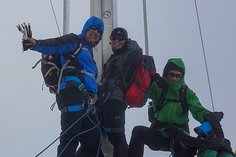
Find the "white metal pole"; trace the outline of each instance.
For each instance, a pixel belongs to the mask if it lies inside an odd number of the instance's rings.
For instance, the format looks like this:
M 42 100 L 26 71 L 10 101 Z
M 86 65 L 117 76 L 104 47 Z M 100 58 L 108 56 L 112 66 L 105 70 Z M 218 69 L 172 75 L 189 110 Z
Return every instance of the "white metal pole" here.
M 98 74 L 99 72 L 98 82 L 100 82 L 101 77 L 102 67 L 103 65 L 110 56 L 112 52 L 110 44 L 109 45 L 110 39 L 110 34 L 112 30 L 117 24 L 117 5 L 116 0 L 90 0 L 90 14 L 101 18 L 104 23 L 104 31 L 102 40 L 98 46 L 96 46 L 94 56 L 96 63 L 98 67 Z M 104 157 L 112 157 L 113 155 L 113 147 L 108 140 L 106 135 L 104 133 L 102 136 L 102 150 L 104 154 Z
M 112 12 L 113 14 L 112 18 L 113 24 L 113 28 L 117 27 L 118 20 L 117 16 L 118 18 L 117 7 L 117 0 L 112 0 Z
M 112 53 L 111 47 L 109 43 L 110 43 L 110 36 L 111 32 L 113 29 L 117 24 L 117 5 L 116 0 L 102 0 L 102 19 L 104 23 L 105 27 L 102 43 L 102 63 L 104 64 L 108 58 L 109 58 Z M 113 155 L 113 147 L 109 141 L 108 142 L 108 137 L 104 134 L 102 137 L 102 150 L 104 154 L 104 157 L 112 157 Z
M 101 13 L 102 15 L 101 11 L 102 5 L 102 0 L 90 0 L 90 15 L 92 16 L 96 16 L 100 18 L 101 18 Z
M 102 41 L 100 41 L 98 45 L 94 48 L 94 58 L 96 62 L 96 64 L 98 68 L 98 78 L 97 82 L 100 83 L 101 78 L 101 74 L 103 62 L 102 63 L 103 54 L 103 50 L 102 46 L 103 38 Z M 101 18 L 102 20 L 102 12 L 101 14 L 102 10 L 102 0 L 90 0 L 90 14 L 91 16 L 95 16 Z
M 146 4 L 146 0 L 143 0 L 143 12 L 144 26 L 144 32 L 145 46 L 145 54 L 149 55 L 149 51 L 148 40 L 148 34 L 147 19 L 147 15 Z
M 70 33 L 69 32 L 70 17 L 70 0 L 64 0 L 63 5 L 63 35 Z
M 109 45 L 110 39 L 110 34 L 112 30 L 114 27 L 114 22 L 115 24 L 114 18 L 115 20 L 114 15 L 116 15 L 116 14 L 113 9 L 116 7 L 114 0 L 102 0 L 102 19 L 104 23 L 105 27 L 105 28 L 103 36 L 102 44 L 103 52 L 103 58 L 102 56 L 103 61 L 103 65 L 110 56 L 111 54 L 112 53 L 110 43 Z
M 104 27 L 105 27 L 102 40 L 96 47 L 94 51 L 95 52 L 94 55 L 95 60 L 98 67 L 99 76 L 98 78 L 98 82 L 100 82 L 100 76 L 102 68 L 102 66 L 106 61 L 111 54 L 112 53 L 111 48 L 109 44 L 110 40 L 109 37 L 112 30 L 117 24 L 117 5 L 116 1 L 118 0 L 90 0 L 90 14 L 94 16 L 100 17 L 104 23 Z

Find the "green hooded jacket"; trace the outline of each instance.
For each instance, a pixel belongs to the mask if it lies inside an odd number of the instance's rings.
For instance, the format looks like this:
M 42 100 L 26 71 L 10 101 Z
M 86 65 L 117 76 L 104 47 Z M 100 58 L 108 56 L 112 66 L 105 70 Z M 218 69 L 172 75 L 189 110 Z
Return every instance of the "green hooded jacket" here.
M 152 102 L 155 114 L 155 119 L 160 122 L 169 123 L 173 124 L 177 126 L 188 126 L 189 118 L 189 112 L 185 113 L 182 108 L 180 101 L 179 95 L 179 91 L 182 86 L 185 85 L 184 77 L 185 73 L 185 67 L 183 62 L 182 59 L 178 58 L 171 58 L 173 59 L 169 59 L 163 71 L 163 77 L 167 78 L 167 73 L 171 70 L 176 70 L 181 71 L 182 75 L 179 82 L 174 84 L 170 84 L 164 99 L 166 100 L 164 103 L 162 108 L 158 111 L 157 110 L 157 103 L 161 94 L 162 90 L 157 86 L 156 82 L 153 83 L 151 87 L 151 93 L 150 97 L 152 100 Z M 209 111 L 202 106 L 198 98 L 194 92 L 189 88 L 188 87 L 186 94 L 187 103 L 188 109 L 192 114 L 193 118 L 195 119 L 201 123 L 205 121 L 204 120 L 203 115 L 209 112 Z

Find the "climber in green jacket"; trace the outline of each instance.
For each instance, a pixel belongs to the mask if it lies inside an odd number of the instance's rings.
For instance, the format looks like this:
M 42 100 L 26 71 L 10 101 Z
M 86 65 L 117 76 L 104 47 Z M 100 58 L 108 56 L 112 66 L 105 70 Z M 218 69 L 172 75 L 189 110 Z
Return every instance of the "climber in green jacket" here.
M 158 74 L 153 77 L 153 82 L 151 86 L 151 92 L 150 96 L 151 100 L 149 108 L 149 120 L 151 123 L 151 127 L 139 126 L 134 127 L 129 145 L 129 157 L 142 157 L 144 152 L 144 145 L 147 145 L 151 150 L 170 151 L 174 157 L 194 157 L 199 149 L 204 149 L 203 153 L 206 153 L 204 157 L 209 157 L 206 155 L 212 153 L 213 150 L 217 152 L 227 152 L 222 157 L 232 157 L 232 151 L 229 140 L 225 139 L 220 123 L 220 122 L 223 117 L 223 112 L 211 112 L 203 107 L 195 93 L 185 84 L 184 75 L 185 77 L 185 69 L 184 62 L 179 58 L 170 58 L 168 61 L 163 71 L 163 77 L 160 77 Z M 208 121 L 211 125 L 215 132 L 215 137 L 210 140 L 206 140 L 202 138 L 196 138 L 189 135 L 189 111 L 190 111 L 194 119 L 201 123 Z M 168 86 L 164 85 L 168 83 Z

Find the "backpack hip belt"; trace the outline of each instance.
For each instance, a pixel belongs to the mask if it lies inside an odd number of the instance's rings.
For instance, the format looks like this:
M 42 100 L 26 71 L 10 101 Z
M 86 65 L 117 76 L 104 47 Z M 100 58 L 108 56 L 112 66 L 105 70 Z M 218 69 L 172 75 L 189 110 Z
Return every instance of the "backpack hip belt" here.
M 85 86 L 80 79 L 81 78 L 79 78 L 76 76 L 65 76 L 62 81 L 62 83 L 60 83 L 60 90 L 63 89 L 65 89 L 67 85 L 67 82 L 75 82 L 78 86 L 79 89 L 88 100 L 90 99 L 90 94 L 85 87 Z
M 66 83 L 71 81 L 72 82 L 76 82 L 78 85 L 82 84 L 81 80 L 76 76 L 65 76 L 62 80 L 62 82 L 60 84 L 60 90 L 63 89 L 67 88 L 66 87 Z
M 76 105 L 64 107 L 61 109 L 61 114 L 68 112 L 76 112 L 81 111 L 85 109 L 85 105 L 83 104 L 79 104 L 81 105 Z

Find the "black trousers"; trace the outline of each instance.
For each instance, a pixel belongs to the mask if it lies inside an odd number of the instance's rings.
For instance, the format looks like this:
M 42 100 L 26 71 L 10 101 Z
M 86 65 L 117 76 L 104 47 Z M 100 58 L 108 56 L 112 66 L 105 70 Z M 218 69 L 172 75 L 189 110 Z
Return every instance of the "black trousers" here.
M 87 106 L 85 98 L 77 86 L 71 85 L 60 91 L 60 93 L 56 95 L 58 107 L 60 110 L 64 107 L 68 106 L 79 105 L 83 103 L 85 104 L 85 109 L 79 111 L 71 112 L 66 112 L 61 115 L 61 132 L 60 143 L 57 152 L 57 156 L 64 157 L 75 157 L 77 148 L 80 143 L 80 157 L 97 157 L 100 151 L 101 143 L 100 139 L 101 133 L 98 119 L 96 114 L 92 112 L 87 112 Z
M 86 116 L 79 121 L 77 123 L 76 121 L 83 116 L 84 116 L 84 112 L 80 111 L 79 112 L 75 112 L 71 113 L 70 112 L 62 114 L 61 117 L 61 134 L 63 134 L 60 139 L 60 143 L 58 147 L 58 156 L 60 153 L 60 157 L 75 157 L 76 150 L 78 146 L 79 142 L 81 147 L 80 152 L 84 155 L 79 157 L 96 157 L 99 152 L 100 148 L 100 131 L 99 127 L 98 122 L 95 117 L 90 112 L 89 117 Z M 70 127 L 71 127 L 65 134 L 63 133 Z M 72 128 L 73 123 L 75 123 L 75 124 Z
M 131 138 L 130 140 L 128 154 L 129 152 L 129 157 L 143 157 L 144 151 L 144 145 L 147 145 L 151 150 L 160 151 L 168 151 L 172 152 L 174 157 L 194 157 L 194 156 L 196 153 L 196 149 L 192 147 L 186 148 L 178 142 L 173 142 L 173 140 L 166 138 L 161 135 L 159 131 L 143 126 L 137 126 L 133 129 Z
M 112 100 L 107 100 L 105 104 L 102 105 L 101 110 L 101 119 L 102 125 L 105 129 L 106 132 L 108 136 L 108 140 L 113 146 L 113 157 L 128 157 L 128 145 L 126 139 L 124 126 L 125 124 L 125 111 L 127 107 L 125 103 L 121 101 L 114 99 L 110 99 Z

